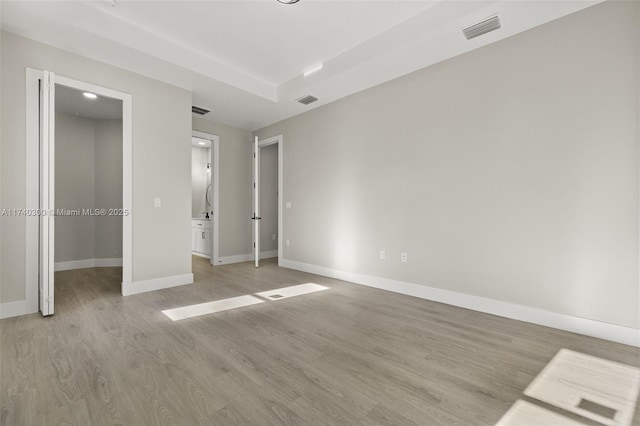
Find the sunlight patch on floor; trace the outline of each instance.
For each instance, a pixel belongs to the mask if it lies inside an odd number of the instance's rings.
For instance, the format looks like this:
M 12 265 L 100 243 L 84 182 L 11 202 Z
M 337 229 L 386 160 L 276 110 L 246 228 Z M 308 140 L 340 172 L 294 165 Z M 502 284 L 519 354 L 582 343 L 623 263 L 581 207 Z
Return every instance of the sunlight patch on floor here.
M 584 426 L 584 424 L 530 403 L 519 399 L 500 420 L 495 426 L 532 426 L 551 425 L 574 426 Z
M 286 287 L 278 289 L 255 293 L 255 295 L 274 301 L 301 295 L 308 294 L 325 290 L 329 289 L 329 287 L 311 283 L 306 283 L 308 284 L 303 284 L 294 286 Z
M 606 425 L 627 425 L 631 423 L 640 385 L 640 370 L 630 366 L 568 350 L 562 349 L 527 388 L 524 393 L 528 396 L 554 405 Z
M 274 301 L 288 298 L 317 292 L 329 289 L 329 287 L 311 283 L 292 286 L 256 293 L 253 295 L 247 295 L 203 303 L 160 311 L 173 321 L 181 320 L 198 316 L 240 308 L 270 301 Z
M 208 314 L 225 311 L 238 308 L 257 304 L 261 303 L 265 303 L 265 301 L 254 296 L 248 295 L 225 299 L 188 306 L 166 310 L 163 310 L 162 313 L 174 321 L 185 319 Z
M 609 426 L 627 426 L 631 424 L 640 389 L 640 369 L 630 366 L 562 348 L 528 386 L 524 394 L 532 399 L 551 405 L 570 416 L 575 415 Z M 527 425 L 550 424 L 566 425 L 585 424 L 525 401 L 518 400 L 497 424 L 502 426 L 513 425 Z

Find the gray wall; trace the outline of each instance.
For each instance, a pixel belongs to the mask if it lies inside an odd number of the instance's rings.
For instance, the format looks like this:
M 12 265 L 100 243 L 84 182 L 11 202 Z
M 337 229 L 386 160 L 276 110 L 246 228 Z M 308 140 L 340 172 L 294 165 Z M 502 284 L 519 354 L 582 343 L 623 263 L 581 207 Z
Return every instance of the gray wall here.
M 56 112 L 56 161 L 55 182 L 56 208 L 72 210 L 95 209 L 122 209 L 122 120 L 97 120 Z M 56 217 L 55 262 L 61 262 L 101 258 L 122 258 L 122 216 L 100 216 L 80 215 Z
M 26 195 L 25 156 L 25 68 L 47 69 L 57 74 L 131 94 L 133 111 L 133 281 L 138 281 L 191 273 L 190 208 L 190 185 L 191 92 L 96 61 L 3 31 L 1 36 L 0 57 L 1 121 L 1 203 L 3 208 L 24 208 Z M 0 303 L 25 300 L 25 217 L 6 217 L 1 222 L 1 252 Z M 162 197 L 162 208 L 154 208 L 153 197 Z
M 96 175 L 95 171 L 96 155 L 96 133 L 94 120 L 63 113 L 55 113 L 55 136 L 56 144 L 55 167 L 55 207 L 61 209 L 93 209 L 96 204 Z M 62 262 L 95 258 L 96 236 L 96 218 L 92 216 L 58 216 L 55 221 L 55 262 Z
M 95 209 L 122 209 L 122 155 L 123 151 L 122 130 L 122 120 L 95 120 Z M 108 258 L 122 258 L 122 227 L 123 217 L 117 216 L 96 216 L 95 221 L 95 258 L 99 259 Z
M 192 117 L 192 124 L 193 130 L 209 133 L 219 136 L 220 172 L 219 170 L 220 184 L 219 204 L 220 202 L 219 250 L 220 256 L 242 255 L 251 253 L 252 241 L 251 219 L 252 209 L 251 193 L 252 177 L 252 144 L 253 138 L 251 132 L 220 124 L 198 117 Z
M 260 228 L 260 248 L 261 252 L 278 250 L 278 241 L 277 239 L 278 231 L 278 146 L 279 145 L 275 144 L 260 148 L 260 215 L 261 219 Z M 275 234 L 275 239 L 272 238 Z
M 211 208 L 206 205 L 206 191 L 210 181 L 211 173 L 207 171 L 206 166 L 209 161 L 209 148 L 203 148 L 192 146 L 192 161 L 191 165 L 192 187 L 191 197 L 192 199 L 192 211 L 191 216 L 194 218 L 201 218 L 205 216 L 202 212 L 211 211 Z
M 347 271 L 415 283 L 530 306 L 569 315 L 638 328 L 640 320 L 638 274 L 639 163 L 638 134 L 639 106 L 639 6 L 637 2 L 607 2 L 257 131 L 260 138 L 284 134 L 284 199 L 293 203 L 292 209 L 284 211 L 284 236 L 292 245 L 283 248 L 286 259 Z M 400 252 L 408 252 L 409 263 L 400 263 Z M 380 249 L 387 250 L 387 261 L 378 260 Z

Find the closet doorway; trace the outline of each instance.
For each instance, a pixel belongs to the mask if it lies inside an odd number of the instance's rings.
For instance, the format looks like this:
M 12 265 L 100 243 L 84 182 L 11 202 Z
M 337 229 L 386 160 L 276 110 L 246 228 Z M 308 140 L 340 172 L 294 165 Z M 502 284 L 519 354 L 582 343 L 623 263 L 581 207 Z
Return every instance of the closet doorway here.
M 41 213 L 27 219 L 27 273 L 28 303 L 37 305 L 44 316 L 54 314 L 56 276 L 65 272 L 89 268 L 110 268 L 109 284 L 118 293 L 122 293 L 123 286 L 131 282 L 131 232 L 132 228 L 131 193 L 131 95 L 56 75 L 52 72 L 27 69 L 27 176 L 27 208 Z

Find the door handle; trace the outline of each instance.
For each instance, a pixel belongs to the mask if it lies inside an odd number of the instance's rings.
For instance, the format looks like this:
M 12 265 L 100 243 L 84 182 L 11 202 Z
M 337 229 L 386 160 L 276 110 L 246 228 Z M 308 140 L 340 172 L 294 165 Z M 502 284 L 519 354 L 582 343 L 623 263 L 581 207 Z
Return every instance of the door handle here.
M 261 217 L 256 217 L 255 215 L 250 219 L 255 220 L 261 220 Z

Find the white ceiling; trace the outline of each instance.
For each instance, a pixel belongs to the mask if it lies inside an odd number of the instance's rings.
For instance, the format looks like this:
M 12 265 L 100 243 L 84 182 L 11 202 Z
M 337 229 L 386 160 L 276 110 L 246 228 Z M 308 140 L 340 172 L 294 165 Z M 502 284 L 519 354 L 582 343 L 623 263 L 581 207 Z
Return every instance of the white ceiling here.
M 354 47 L 426 8 L 429 3 L 421 2 L 316 2 L 303 0 L 301 4 L 288 6 L 280 4 L 276 1 L 194 2 L 160 2 L 149 8 L 148 2 L 137 2 L 123 3 L 107 10 L 120 18 L 191 49 L 272 86 L 282 84 L 300 74 L 302 70 Z
M 122 119 L 122 100 L 99 96 L 95 99 L 90 99 L 84 96 L 84 92 L 76 89 L 56 84 L 55 89 L 55 105 L 56 111 L 92 119 Z
M 451 0 L 377 1 L 302 0 L 294 5 L 279 4 L 276 0 L 184 1 L 120 1 L 114 8 L 105 1 L 0 1 L 0 22 L 3 29 L 185 88 L 193 92 L 193 104 L 212 110 L 205 118 L 237 127 L 254 130 L 438 62 L 510 36 L 590 6 L 602 0 L 487 0 L 465 1 Z M 469 41 L 462 36 L 461 29 L 498 12 L 504 24 L 501 29 Z M 321 100 L 308 106 L 297 103 L 295 99 L 308 94 L 314 95 Z M 324 63 L 323 69 L 305 78 L 302 72 L 319 63 Z

